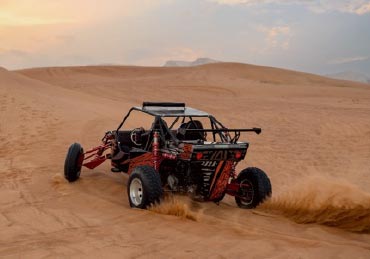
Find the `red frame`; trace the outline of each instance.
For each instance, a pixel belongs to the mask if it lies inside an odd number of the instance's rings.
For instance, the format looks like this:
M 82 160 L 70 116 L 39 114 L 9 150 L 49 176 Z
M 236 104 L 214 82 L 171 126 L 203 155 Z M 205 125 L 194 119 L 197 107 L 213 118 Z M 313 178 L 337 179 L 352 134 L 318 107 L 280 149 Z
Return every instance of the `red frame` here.
M 236 180 L 235 165 L 236 167 L 237 162 L 228 160 L 226 161 L 221 161 L 214 174 L 221 174 L 215 182 L 212 183 L 211 190 L 208 200 L 216 200 L 226 193 L 232 196 L 238 196 L 241 185 Z M 165 159 L 190 159 L 192 152 L 192 145 L 187 143 L 184 147 L 184 152 L 177 156 L 173 154 L 160 152 L 159 143 L 159 134 L 156 130 L 153 134 L 153 140 L 152 151 L 129 160 L 130 165 L 127 173 L 130 174 L 135 167 L 139 165 L 148 165 L 153 167 L 158 173 L 161 162 Z M 83 153 L 79 159 L 80 165 L 90 169 L 94 169 L 111 157 L 111 154 L 104 154 L 105 151 L 112 148 L 112 144 L 109 140 L 113 139 L 113 135 L 106 135 L 103 139 L 103 144 L 97 147 L 91 149 Z M 226 163 L 222 170 L 221 164 Z M 213 177 L 216 180 L 216 175 Z

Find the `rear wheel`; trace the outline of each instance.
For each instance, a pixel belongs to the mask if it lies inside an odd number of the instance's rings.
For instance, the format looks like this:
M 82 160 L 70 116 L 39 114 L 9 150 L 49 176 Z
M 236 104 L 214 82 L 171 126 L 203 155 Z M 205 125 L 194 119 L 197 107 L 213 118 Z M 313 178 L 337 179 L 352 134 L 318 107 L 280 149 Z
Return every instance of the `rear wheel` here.
M 149 166 L 139 166 L 134 169 L 129 178 L 127 188 L 128 195 L 129 201 L 131 207 L 144 209 L 155 202 L 159 202 L 161 196 L 163 192 L 160 178 L 159 174 L 155 170 L 155 169 Z
M 265 172 L 258 168 L 251 167 L 245 169 L 240 172 L 236 180 L 239 185 L 240 183 L 240 188 L 237 195 L 235 196 L 235 200 L 238 206 L 242 208 L 249 209 L 255 208 L 257 206 L 261 203 L 266 199 L 271 196 L 272 191 L 271 190 L 271 183 L 268 177 Z
M 64 175 L 66 179 L 70 182 L 73 182 L 77 180 L 80 176 L 83 158 L 83 149 L 79 143 L 75 143 L 70 146 L 65 160 L 64 171 Z

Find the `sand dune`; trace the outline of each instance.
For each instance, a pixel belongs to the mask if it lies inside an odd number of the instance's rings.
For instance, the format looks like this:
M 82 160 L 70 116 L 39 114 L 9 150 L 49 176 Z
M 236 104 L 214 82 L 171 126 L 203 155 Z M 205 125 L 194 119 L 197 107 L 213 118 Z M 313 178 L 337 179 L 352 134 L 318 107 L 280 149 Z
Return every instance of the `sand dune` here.
M 314 75 L 280 69 L 231 63 L 220 63 L 188 68 L 122 67 L 118 66 L 41 68 L 16 71 L 0 70 L 0 257 L 7 257 L 128 257 L 268 257 L 291 258 L 368 258 L 370 254 L 370 205 L 368 189 L 370 185 L 370 88 L 365 84 L 334 80 Z M 170 200 L 150 211 L 129 209 L 125 188 L 127 176 L 110 172 L 108 163 L 91 171 L 84 170 L 79 181 L 69 185 L 62 177 L 65 154 L 70 143 L 77 141 L 87 148 L 96 145 L 106 130 L 114 129 L 130 106 L 141 104 L 145 100 L 183 101 L 187 104 L 210 112 L 230 127 L 260 126 L 264 133 L 258 136 L 246 134 L 241 138 L 252 143 L 247 159 L 238 166 L 238 171 L 247 166 L 260 166 L 270 175 L 274 198 L 257 210 L 250 211 L 238 209 L 231 197 L 226 197 L 220 204 L 192 202 L 181 197 Z M 177 213 L 179 217 L 169 215 Z

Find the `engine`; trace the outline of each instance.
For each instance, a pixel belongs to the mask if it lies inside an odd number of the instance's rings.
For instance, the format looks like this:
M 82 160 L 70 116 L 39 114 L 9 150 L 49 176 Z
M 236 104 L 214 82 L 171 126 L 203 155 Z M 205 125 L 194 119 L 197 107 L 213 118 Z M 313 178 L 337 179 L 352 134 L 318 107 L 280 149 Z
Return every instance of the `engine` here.
M 175 192 L 179 192 L 187 194 L 191 196 L 195 199 L 204 199 L 209 196 L 212 181 L 217 165 L 209 164 L 209 165 L 202 162 L 174 161 L 166 160 L 162 162 L 160 170 L 162 184 L 167 190 Z

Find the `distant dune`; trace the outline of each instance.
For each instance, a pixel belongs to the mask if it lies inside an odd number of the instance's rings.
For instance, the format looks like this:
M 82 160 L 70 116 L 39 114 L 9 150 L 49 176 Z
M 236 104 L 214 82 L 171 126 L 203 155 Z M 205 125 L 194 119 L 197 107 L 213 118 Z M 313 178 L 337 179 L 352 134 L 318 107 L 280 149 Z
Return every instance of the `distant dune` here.
M 332 74 L 325 75 L 331 78 L 343 80 L 355 81 L 356 82 L 366 83 L 370 84 L 370 76 L 363 74 L 350 71 L 345 71 L 347 72 L 343 72 Z
M 218 63 L 219 61 L 208 58 L 199 58 L 193 61 L 179 61 L 171 60 L 167 61 L 164 65 L 164 67 L 183 67 L 196 66 L 201 65 L 214 63 Z
M 351 83 L 339 80 L 331 79 L 323 76 L 284 69 L 239 63 L 219 62 L 209 64 L 187 67 L 148 67 L 126 66 L 89 66 L 67 67 L 33 68 L 16 71 L 17 72 L 35 79 L 55 84 L 66 84 L 78 85 L 81 80 L 86 86 L 90 84 L 95 85 L 102 77 L 107 78 L 114 77 L 114 80 L 122 80 L 122 82 L 134 79 L 142 82 L 146 82 L 150 85 L 157 81 L 163 84 L 173 85 L 177 78 L 187 85 L 202 84 L 207 81 L 212 84 L 219 85 L 228 85 L 232 86 L 242 84 L 246 85 L 253 83 L 257 83 L 271 85 L 321 85 L 343 87 L 353 86 L 364 87 L 368 85 L 354 82 Z
M 326 77 L 282 69 L 234 63 L 214 63 L 197 66 L 177 67 L 92 66 L 37 68 L 13 71 L 0 68 L 0 257 L 9 258 L 73 257 L 178 258 L 370 258 L 370 158 L 370 89 L 368 84 L 332 79 Z M 265 170 L 272 180 L 273 198 L 256 210 L 244 210 L 237 208 L 232 197 L 227 196 L 220 204 L 196 202 L 182 196 L 149 212 L 129 208 L 126 189 L 127 175 L 111 173 L 108 163 L 93 170 L 83 169 L 80 180 L 70 185 L 63 178 L 64 159 L 69 145 L 78 141 L 87 149 L 97 145 L 106 131 L 115 129 L 131 106 L 139 106 L 144 101 L 180 101 L 210 113 L 228 127 L 263 127 L 262 135 L 242 134 L 241 139 L 250 143 L 246 160 L 236 167 L 237 172 L 248 166 L 256 166 Z M 144 121 L 132 118 L 136 127 L 145 126 Z

